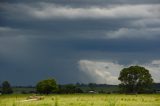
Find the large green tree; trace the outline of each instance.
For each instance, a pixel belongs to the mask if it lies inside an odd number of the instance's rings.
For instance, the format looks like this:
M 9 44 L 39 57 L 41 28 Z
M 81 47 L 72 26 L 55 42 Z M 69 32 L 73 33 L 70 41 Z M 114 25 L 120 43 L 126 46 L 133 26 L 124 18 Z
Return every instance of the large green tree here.
M 9 94 L 13 93 L 13 91 L 9 82 L 8 81 L 4 81 L 2 84 L 2 94 Z
M 48 94 L 57 92 L 58 88 L 57 84 L 55 80 L 56 79 L 51 78 L 49 79 L 43 80 L 37 83 L 36 87 L 36 91 L 39 93 L 44 94 Z
M 146 92 L 144 91 L 149 90 L 153 82 L 153 80 L 151 74 L 150 75 L 149 70 L 145 69 L 144 67 L 138 66 L 130 66 L 130 67 L 122 69 L 121 71 L 118 79 L 121 81 L 120 88 L 121 88 L 123 92 L 128 93 L 137 93 Z

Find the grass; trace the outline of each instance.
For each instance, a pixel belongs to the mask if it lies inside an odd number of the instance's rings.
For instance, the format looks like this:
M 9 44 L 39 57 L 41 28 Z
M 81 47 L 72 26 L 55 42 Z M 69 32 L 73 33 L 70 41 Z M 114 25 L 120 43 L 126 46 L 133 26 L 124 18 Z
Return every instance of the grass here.
M 140 106 L 160 106 L 160 95 L 158 94 L 138 95 L 134 95 L 112 94 L 77 94 L 59 95 L 46 95 L 44 96 L 44 100 L 34 101 L 29 101 L 25 102 L 24 100 L 31 95 L 14 94 L 12 95 L 1 95 L 0 98 L 0 106 Z

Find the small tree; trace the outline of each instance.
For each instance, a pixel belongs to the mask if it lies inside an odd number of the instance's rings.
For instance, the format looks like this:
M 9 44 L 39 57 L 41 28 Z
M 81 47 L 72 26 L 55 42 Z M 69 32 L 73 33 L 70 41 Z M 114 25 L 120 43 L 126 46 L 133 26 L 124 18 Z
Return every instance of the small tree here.
M 2 94 L 9 94 L 13 93 L 13 91 L 11 87 L 9 82 L 8 81 L 4 81 L 2 84 Z
M 153 82 L 152 76 L 151 75 L 148 70 L 143 67 L 137 66 L 130 66 L 132 67 L 122 69 L 120 73 L 120 75 L 118 79 L 121 81 L 120 88 L 122 88 L 123 91 L 127 93 L 137 93 L 144 92 L 146 90 L 150 89 L 150 87 Z
M 55 80 L 56 79 L 45 79 L 47 80 L 43 80 L 37 83 L 36 88 L 37 92 L 43 94 L 48 94 L 57 92 L 58 88 L 57 84 Z
M 94 89 L 96 85 L 96 83 L 89 83 L 88 86 L 90 89 L 90 90 L 94 90 Z
M 58 93 L 64 94 L 62 93 L 67 94 L 79 93 L 83 93 L 83 89 L 82 91 L 80 88 L 73 84 L 69 84 L 65 85 L 59 85 L 59 92 Z

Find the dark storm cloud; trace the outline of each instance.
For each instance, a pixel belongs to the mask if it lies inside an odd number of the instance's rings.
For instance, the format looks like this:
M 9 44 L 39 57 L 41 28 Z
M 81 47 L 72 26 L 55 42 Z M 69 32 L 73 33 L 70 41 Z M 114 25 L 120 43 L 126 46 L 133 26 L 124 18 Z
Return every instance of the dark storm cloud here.
M 88 66 L 88 69 L 96 69 L 103 64 L 114 64 L 106 62 L 104 63 L 99 61 L 117 61 L 121 64 L 125 65 L 135 63 L 144 64 L 152 61 L 160 59 L 159 52 L 160 54 L 160 17 L 159 12 L 160 8 L 160 4 L 159 0 L 133 0 L 135 1 L 127 0 L 75 0 L 10 0 L 3 0 L 0 4 L 0 76 L 0 80 L 9 80 L 13 82 L 13 84 L 35 84 L 38 80 L 53 76 L 61 83 L 84 82 L 89 82 L 96 81 L 86 74 L 89 70 L 80 71 L 79 69 L 84 69 Z M 113 83 L 114 83 L 116 76 L 110 76 L 109 72 L 109 80 L 113 79 Z M 150 65 L 153 73 L 153 63 L 159 63 L 158 61 L 154 61 Z M 100 82 L 104 79 L 95 78 Z M 97 66 L 92 68 L 90 65 Z M 102 68 L 103 72 L 107 71 Z M 112 65 L 117 67 L 117 64 Z
M 150 52 L 160 52 L 160 49 L 156 47 L 160 46 L 159 40 L 148 41 L 144 41 L 140 39 L 133 39 L 135 40 L 127 39 L 121 39 L 111 40 L 101 39 L 97 40 L 99 39 L 88 40 L 84 39 L 86 40 L 80 40 L 70 41 L 71 45 L 73 48 L 82 51 L 80 50 L 84 51 L 82 50 L 89 51 L 93 51 L 97 50 L 100 51 L 117 52 L 147 52 L 145 51 Z
M 23 2 L 21 3 L 26 3 L 45 2 L 53 3 L 65 5 L 77 5 L 81 6 L 92 5 L 101 5 L 116 4 L 155 4 L 160 3 L 160 1 L 158 0 L 133 0 L 135 1 L 131 0 L 106 0 L 108 1 L 104 0 L 33 0 L 35 1 L 31 0 L 13 0 L 15 1 L 11 0 L 1 0 L 1 2 L 5 2 L 16 3 Z

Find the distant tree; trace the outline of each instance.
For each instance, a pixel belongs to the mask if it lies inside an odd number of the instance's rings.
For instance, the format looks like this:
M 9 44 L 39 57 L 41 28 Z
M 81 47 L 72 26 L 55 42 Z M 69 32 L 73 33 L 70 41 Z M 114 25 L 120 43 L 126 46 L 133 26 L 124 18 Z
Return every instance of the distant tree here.
M 43 80 L 37 83 L 36 87 L 36 91 L 39 93 L 44 94 L 56 93 L 58 89 L 57 83 L 56 83 L 55 79 L 45 79 L 47 80 Z
M 65 85 L 65 89 L 64 87 L 66 93 L 75 93 L 76 91 L 76 86 L 72 84 Z
M 75 91 L 75 93 L 83 93 L 83 90 L 80 88 L 76 88 Z
M 94 90 L 94 88 L 98 85 L 95 83 L 89 83 L 88 86 L 90 89 L 90 90 Z
M 61 93 L 64 94 L 62 93 L 66 94 L 79 93 L 83 93 L 83 90 L 80 89 L 79 86 L 77 86 L 73 84 L 69 84 L 65 85 L 60 85 L 59 88 L 59 92 L 57 93 Z
M 79 87 L 81 85 L 78 81 L 76 84 L 76 87 Z
M 2 84 L 2 94 L 9 94 L 13 93 L 13 91 L 9 82 L 8 81 L 4 81 Z
M 121 84 L 119 85 L 123 92 L 128 93 L 137 93 L 146 92 L 144 91 L 149 90 L 153 82 L 153 80 L 151 74 L 150 75 L 149 70 L 145 69 L 144 67 L 136 66 L 130 66 L 132 67 L 122 69 L 121 71 L 118 79 L 121 81 Z

